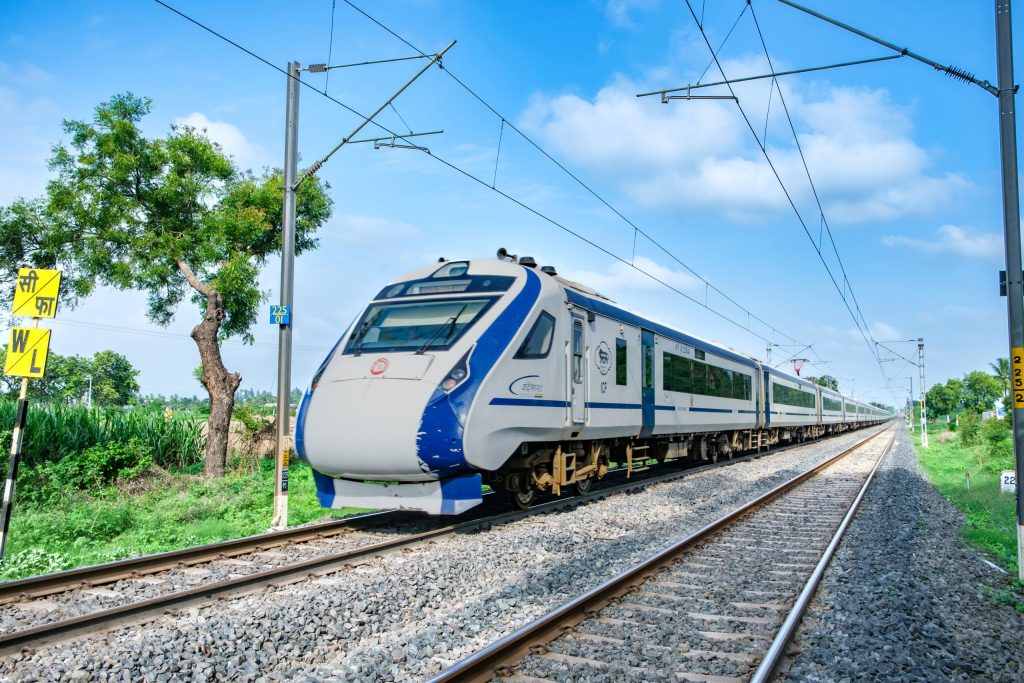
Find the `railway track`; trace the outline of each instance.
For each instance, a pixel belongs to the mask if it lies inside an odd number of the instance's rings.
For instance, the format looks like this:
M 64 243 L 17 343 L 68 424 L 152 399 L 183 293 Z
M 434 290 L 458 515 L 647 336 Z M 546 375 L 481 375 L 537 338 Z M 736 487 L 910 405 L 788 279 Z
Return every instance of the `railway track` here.
M 732 683 L 770 680 L 832 554 L 898 431 L 891 425 L 827 461 L 794 478 L 570 602 L 443 671 L 431 683 L 490 681 L 537 683 L 564 679 L 623 681 L 675 680 Z
M 145 622 L 168 613 L 266 587 L 322 575 L 391 552 L 404 551 L 447 535 L 482 530 L 532 515 L 574 507 L 586 502 L 672 480 L 729 462 L 670 470 L 658 468 L 660 475 L 642 471 L 640 477 L 624 482 L 607 484 L 589 494 L 554 500 L 526 510 L 486 515 L 486 507 L 476 517 L 453 524 L 416 513 L 390 511 L 371 513 L 279 532 L 0 584 L 0 624 L 7 622 L 0 637 L 0 655 L 126 625 Z M 733 463 L 765 456 L 767 451 L 734 458 Z M 771 450 L 775 454 L 791 446 Z

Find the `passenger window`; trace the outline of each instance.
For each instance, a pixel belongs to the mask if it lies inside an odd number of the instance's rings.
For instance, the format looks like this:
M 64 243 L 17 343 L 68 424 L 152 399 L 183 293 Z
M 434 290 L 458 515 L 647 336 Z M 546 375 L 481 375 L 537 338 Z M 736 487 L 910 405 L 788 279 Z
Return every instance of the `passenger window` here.
M 643 372 L 643 388 L 654 388 L 654 350 L 653 345 L 644 347 Z
M 573 382 L 578 384 L 583 382 L 583 325 L 582 320 L 574 319 L 573 324 L 572 349 L 573 359 Z
M 546 358 L 550 350 L 555 324 L 555 318 L 546 312 L 542 312 L 514 357 L 520 359 L 535 359 Z
M 627 385 L 628 379 L 627 365 L 628 361 L 627 344 L 626 339 L 616 338 L 616 385 L 624 386 Z

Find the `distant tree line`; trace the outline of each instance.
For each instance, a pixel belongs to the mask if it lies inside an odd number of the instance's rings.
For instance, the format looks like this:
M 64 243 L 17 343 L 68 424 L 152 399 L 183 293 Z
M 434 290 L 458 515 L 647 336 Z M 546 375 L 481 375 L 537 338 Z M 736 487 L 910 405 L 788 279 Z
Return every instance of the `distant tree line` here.
M 125 356 L 110 350 L 98 351 L 90 359 L 76 355 L 64 356 L 52 352 L 48 354 L 45 377 L 29 382 L 29 397 L 37 400 L 66 403 L 85 403 L 91 386 L 91 400 L 94 405 L 105 407 L 122 407 L 136 402 L 139 389 L 137 378 L 139 373 Z M 19 394 L 21 378 L 3 375 L 0 379 L 0 391 L 7 397 L 15 398 Z M 7 346 L 0 347 L 0 366 L 6 361 Z
M 926 392 L 927 410 L 930 416 L 951 416 L 963 413 L 977 415 L 994 409 L 997 401 L 1008 396 L 1010 375 L 1008 359 L 1000 358 L 990 365 L 992 374 L 979 370 L 966 373 L 962 378 L 952 378 L 941 384 L 935 384 Z

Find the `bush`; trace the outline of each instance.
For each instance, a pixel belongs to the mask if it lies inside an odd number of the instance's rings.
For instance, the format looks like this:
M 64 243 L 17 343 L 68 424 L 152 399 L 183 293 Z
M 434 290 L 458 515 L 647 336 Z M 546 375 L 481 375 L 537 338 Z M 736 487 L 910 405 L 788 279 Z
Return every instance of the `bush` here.
M 250 404 L 237 404 L 233 411 L 233 418 L 239 422 L 241 426 L 238 433 L 241 441 L 240 445 L 245 453 L 258 457 L 263 456 L 269 457 L 273 455 L 276 441 L 276 421 L 272 419 L 268 420 L 252 412 Z
M 1013 468 L 1013 451 L 1012 432 L 1004 420 L 998 419 L 990 419 L 981 424 L 981 439 L 990 462 L 985 465 L 985 469 L 995 472 Z
M 40 506 L 54 503 L 65 497 L 67 493 L 80 490 L 94 492 L 118 481 L 137 477 L 153 465 L 153 454 L 151 449 L 135 437 L 124 443 L 115 442 L 91 447 L 78 454 L 66 456 L 58 462 L 49 462 L 33 467 L 28 467 L 19 477 L 19 494 L 26 502 Z
M 977 414 L 969 413 L 965 413 L 960 417 L 959 434 L 959 440 L 963 446 L 968 447 L 976 445 L 980 442 L 981 436 L 981 429 L 980 418 Z
M 52 573 L 67 568 L 67 560 L 61 555 L 50 552 L 42 548 L 35 547 L 19 551 L 9 555 L 5 558 L 0 566 L 0 579 L 7 580 L 29 576 Z

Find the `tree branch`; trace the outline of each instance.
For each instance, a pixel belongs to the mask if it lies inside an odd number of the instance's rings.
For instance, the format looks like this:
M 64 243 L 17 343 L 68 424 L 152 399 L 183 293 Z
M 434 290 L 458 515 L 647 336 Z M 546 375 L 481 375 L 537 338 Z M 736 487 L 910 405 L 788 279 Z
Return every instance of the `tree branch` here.
M 197 291 L 204 296 L 209 297 L 212 292 L 211 288 L 206 284 L 200 281 L 191 268 L 184 260 L 179 258 L 176 262 L 179 269 L 182 273 L 189 284 Z

